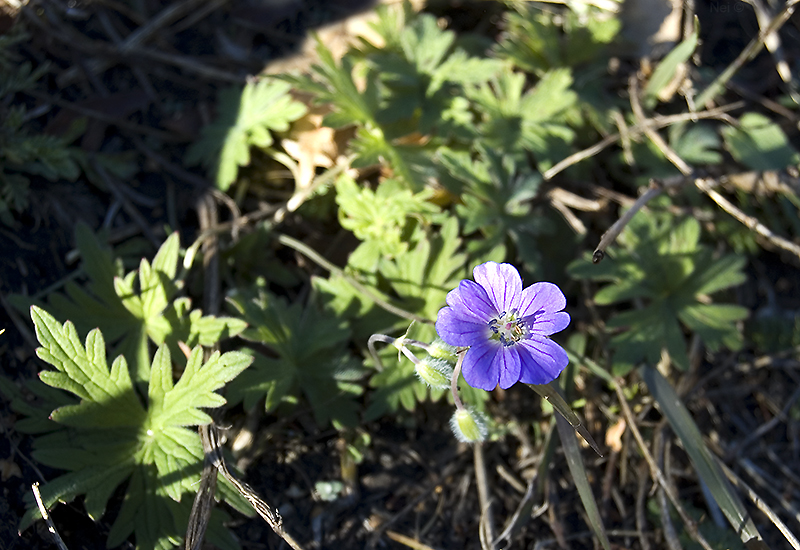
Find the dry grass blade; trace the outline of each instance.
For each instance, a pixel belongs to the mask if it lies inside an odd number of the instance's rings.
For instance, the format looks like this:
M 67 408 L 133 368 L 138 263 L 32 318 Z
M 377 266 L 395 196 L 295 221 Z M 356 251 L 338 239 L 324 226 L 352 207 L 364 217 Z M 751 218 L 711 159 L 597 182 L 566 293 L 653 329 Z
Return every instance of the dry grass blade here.
M 203 447 L 212 449 L 209 459 L 217 469 L 242 495 L 273 530 L 279 536 L 294 550 L 303 550 L 301 546 L 284 530 L 280 514 L 258 496 L 253 489 L 230 473 L 225 462 L 219 442 L 217 428 L 212 423 L 207 430 L 200 431 L 203 442 Z
M 556 415 L 556 420 L 559 436 L 561 440 L 568 466 L 571 473 L 591 526 L 597 538 L 605 550 L 610 550 L 611 546 L 606 533 L 599 510 L 590 485 L 578 444 L 570 425 L 564 417 Z
M 55 527 L 43 502 L 39 488 L 39 482 L 32 483 L 32 489 L 34 496 L 36 502 L 43 519 L 46 523 L 56 546 L 61 550 L 69 550 L 61 538 Z
M 759 510 L 769 518 L 795 550 L 800 550 L 800 542 L 797 538 L 786 525 L 772 509 L 756 492 L 725 465 L 720 462 L 720 465 L 729 480 L 747 495 L 750 500 L 757 506 Z
M 728 520 L 746 545 L 752 541 L 761 541 L 762 538 L 744 506 L 725 477 L 717 461 L 706 446 L 701 433 L 675 391 L 666 379 L 653 367 L 645 366 L 640 369 L 641 376 L 676 435 L 680 439 L 696 470 L 699 477 L 705 482 L 714 498 Z

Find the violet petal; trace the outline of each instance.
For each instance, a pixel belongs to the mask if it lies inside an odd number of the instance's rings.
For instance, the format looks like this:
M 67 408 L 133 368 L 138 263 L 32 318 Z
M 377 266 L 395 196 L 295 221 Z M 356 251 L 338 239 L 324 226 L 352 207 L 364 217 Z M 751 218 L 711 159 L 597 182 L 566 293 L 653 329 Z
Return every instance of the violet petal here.
M 496 342 L 487 339 L 472 346 L 466 353 L 462 366 L 462 373 L 466 382 L 472 387 L 490 391 L 494 390 L 499 381 L 500 373 L 497 369 L 500 366 L 495 364 L 494 359 L 496 355 L 502 353 L 502 345 Z
M 450 306 L 460 315 L 464 317 L 468 316 L 474 318 L 478 321 L 486 323 L 491 319 L 497 317 L 498 313 L 495 309 L 484 288 L 472 281 L 468 280 L 462 280 L 457 288 L 449 292 L 446 298 L 446 302 Z
M 535 318 L 533 322 L 529 324 L 529 328 L 530 332 L 536 334 L 544 336 L 548 336 L 563 330 L 569 325 L 571 319 L 569 314 L 563 311 L 552 313 L 545 313 Z
M 534 336 L 520 342 L 521 368 L 520 381 L 530 384 L 546 384 L 555 379 L 567 365 L 569 361 L 566 352 L 558 344 L 547 338 Z
M 522 290 L 522 283 L 518 270 L 511 265 L 506 263 L 487 262 L 474 268 L 473 273 L 475 281 L 483 287 L 499 313 L 513 309 L 518 309 Z
M 491 331 L 486 323 L 472 321 L 473 318 L 466 318 L 458 314 L 453 308 L 445 307 L 440 310 L 438 314 L 435 326 L 438 334 L 444 342 L 452 346 L 472 346 L 480 342 L 487 340 Z
M 555 284 L 547 282 L 541 282 L 533 284 L 525 289 L 522 293 L 519 310 L 521 317 L 529 316 L 539 312 L 550 313 L 563 310 L 566 305 L 566 299 L 562 291 Z
M 519 381 L 521 370 L 521 359 L 518 350 L 518 346 L 512 346 L 503 349 L 494 356 L 493 363 L 493 370 L 496 364 L 499 371 L 499 384 L 502 389 L 506 389 L 510 387 L 514 384 Z

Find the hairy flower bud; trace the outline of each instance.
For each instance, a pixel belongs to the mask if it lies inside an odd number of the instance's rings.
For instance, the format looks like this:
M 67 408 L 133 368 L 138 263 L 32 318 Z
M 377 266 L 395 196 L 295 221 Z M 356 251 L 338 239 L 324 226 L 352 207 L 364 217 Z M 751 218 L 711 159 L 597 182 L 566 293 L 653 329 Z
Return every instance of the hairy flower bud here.
M 451 380 L 453 372 L 453 368 L 447 361 L 431 357 L 428 357 L 415 364 L 415 371 L 420 380 L 431 388 L 440 389 L 445 389 L 450 387 Z
M 456 411 L 451 419 L 451 428 L 458 439 L 463 442 L 470 443 L 475 443 L 483 441 L 486 437 L 488 432 L 486 422 L 482 414 L 477 411 L 473 408 L 465 409 L 456 409 Z
M 437 337 L 430 345 L 428 351 L 429 355 L 434 358 L 443 360 L 453 365 L 457 359 L 456 350 L 457 348 L 446 343 L 442 339 Z

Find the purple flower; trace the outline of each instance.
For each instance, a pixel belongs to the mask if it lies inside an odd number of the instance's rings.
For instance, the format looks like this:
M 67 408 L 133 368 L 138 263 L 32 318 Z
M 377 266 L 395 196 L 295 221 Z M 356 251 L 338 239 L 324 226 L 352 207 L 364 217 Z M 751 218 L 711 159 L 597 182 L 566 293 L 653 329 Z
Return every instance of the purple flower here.
M 555 284 L 544 282 L 535 283 L 523 290 L 521 278 L 516 268 L 506 263 L 488 262 L 473 268 L 474 281 L 462 280 L 457 288 L 449 292 L 446 299 L 448 306 L 439 311 L 436 326 L 437 333 L 446 344 L 459 347 L 469 346 L 463 361 L 462 370 L 465 380 L 470 386 L 490 391 L 499 384 L 504 390 L 519 381 L 531 384 L 545 384 L 555 379 L 569 362 L 566 351 L 547 337 L 566 328 L 571 320 L 569 314 L 562 311 L 566 304 L 565 296 Z

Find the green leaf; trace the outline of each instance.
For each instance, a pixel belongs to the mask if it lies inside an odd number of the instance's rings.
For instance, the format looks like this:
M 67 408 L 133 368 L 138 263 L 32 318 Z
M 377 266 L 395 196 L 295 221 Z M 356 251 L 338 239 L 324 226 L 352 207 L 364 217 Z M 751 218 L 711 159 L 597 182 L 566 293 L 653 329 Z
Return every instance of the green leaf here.
M 273 142 L 271 131 L 287 131 L 290 122 L 298 119 L 306 113 L 305 105 L 292 99 L 289 93 L 290 87 L 288 83 L 271 79 L 263 79 L 258 81 L 250 82 L 243 88 L 234 87 L 222 90 L 219 94 L 218 118 L 203 130 L 201 139 L 192 145 L 187 152 L 186 159 L 187 164 L 204 164 L 212 173 L 217 187 L 224 191 L 236 180 L 239 166 L 247 166 L 250 162 L 250 147 L 268 148 Z
M 529 244 L 531 240 L 550 231 L 551 226 L 539 208 L 533 209 L 530 202 L 537 197 L 542 177 L 510 155 L 504 155 L 487 147 L 477 145 L 477 159 L 472 160 L 470 154 L 442 147 L 437 154 L 437 159 L 450 176 L 464 184 L 461 190 L 463 204 L 456 205 L 456 212 L 464 223 L 463 233 L 467 235 L 479 231 L 485 236 L 485 241 L 473 243 L 478 251 L 487 251 L 510 240 L 514 242 L 525 265 L 532 273 L 540 273 L 540 258 L 537 247 Z
M 702 435 L 690 414 L 669 382 L 653 367 L 645 366 L 640 369 L 641 375 L 659 408 L 682 443 L 700 478 L 707 486 L 733 528 L 738 533 L 745 544 L 751 541 L 762 541 L 761 536 L 744 506 L 726 478 L 717 461 L 705 445 Z
M 487 83 L 466 88 L 467 97 L 472 100 L 481 114 L 480 134 L 486 147 L 495 149 L 520 159 L 525 158 L 526 150 L 534 153 L 539 163 L 539 168 L 544 169 L 569 154 L 568 146 L 574 139 L 574 132 L 565 124 L 567 111 L 575 106 L 577 95 L 569 89 L 572 81 L 571 73 L 567 68 L 546 73 L 534 88 L 524 92 L 526 78 L 525 74 L 504 71 Z
M 158 250 L 152 264 L 143 258 L 138 269 L 122 276 L 121 261 L 114 262 L 112 255 L 86 225 L 78 224 L 76 231 L 77 246 L 82 258 L 81 269 L 88 279 L 82 286 L 72 282 L 65 284 L 66 296 L 56 292 L 49 294 L 47 308 L 59 317 L 71 319 L 81 333 L 98 327 L 112 348 L 112 355 L 123 355 L 131 364 L 134 382 L 148 381 L 150 361 L 149 339 L 158 345 L 167 342 L 174 354 L 179 352 L 178 341 L 194 346 L 198 344 L 210 346 L 219 342 L 221 338 L 235 336 L 247 326 L 243 321 L 225 317 L 203 316 L 201 310 L 191 310 L 191 301 L 187 298 L 176 298 L 182 283 L 176 279 L 180 247 L 178 233 L 172 233 Z M 25 300 L 16 298 L 15 305 L 21 305 Z
M 311 304 L 305 307 L 298 303 L 288 306 L 285 301 L 264 290 L 252 292 L 238 292 L 229 301 L 251 326 L 241 334 L 243 338 L 266 345 L 277 357 L 262 357 L 259 353 L 253 367 L 231 385 L 232 400 L 244 400 L 245 407 L 252 407 L 259 398 L 266 397 L 265 409 L 272 410 L 281 403 L 296 400 L 298 389 L 304 393 L 313 409 L 317 421 L 321 426 L 333 421 L 343 425 L 356 425 L 358 406 L 353 399 L 361 390 L 350 382 L 361 375 L 346 347 L 350 332 L 342 320 L 320 315 Z
M 739 127 L 726 127 L 721 130 L 726 147 L 735 159 L 749 169 L 759 171 L 780 170 L 800 163 L 800 155 L 791 144 L 780 126 L 762 114 L 750 112 L 741 117 Z
M 213 353 L 207 362 L 202 361 L 203 348 L 194 348 L 179 379 L 173 384 L 173 367 L 168 347 L 162 345 L 155 354 L 150 372 L 147 406 L 143 405 L 133 386 L 124 356 L 118 357 L 108 368 L 105 342 L 99 330 L 90 331 L 83 345 L 72 322 L 60 323 L 45 311 L 33 305 L 31 313 L 37 336 L 42 346 L 36 350 L 40 358 L 55 367 L 56 371 L 43 371 L 40 377 L 44 383 L 77 395 L 79 403 L 62 405 L 52 412 L 52 432 L 36 438 L 33 454 L 39 462 L 69 471 L 42 487 L 45 504 L 52 506 L 58 501 L 68 502 L 83 494 L 87 512 L 96 520 L 102 516 L 108 500 L 120 484 L 130 479 L 123 507 L 111 531 L 110 540 L 136 532 L 137 548 L 168 547 L 181 537 L 189 511 L 180 512 L 180 508 L 191 504 L 181 497 L 193 490 L 203 464 L 203 453 L 198 434 L 186 427 L 210 422 L 210 417 L 200 409 L 221 406 L 225 401 L 216 391 L 234 378 L 251 363 L 252 357 L 239 352 Z M 22 520 L 22 529 L 38 516 L 38 508 L 30 501 L 30 508 Z M 152 507 L 145 511 L 130 510 L 126 507 L 132 502 Z M 154 260 L 154 265 L 166 269 L 162 255 Z M 154 510 L 159 510 L 159 518 L 147 517 Z M 185 518 L 182 525 L 175 521 L 176 517 Z
M 744 258 L 728 255 L 715 258 L 710 249 L 700 243 L 701 225 L 693 218 L 675 219 L 667 213 L 638 212 L 617 240 L 624 247 L 599 265 L 591 265 L 588 259 L 574 262 L 567 269 L 573 277 L 612 282 L 595 293 L 595 302 L 602 305 L 638 300 L 637 308 L 615 314 L 605 323 L 608 330 L 621 329 L 609 340 L 614 353 L 615 374 L 622 374 L 642 360 L 655 363 L 660 360 L 662 351 L 667 351 L 674 364 L 682 369 L 688 368 L 687 349 L 682 326 L 696 333 L 710 350 L 716 350 L 724 346 L 734 350 L 742 346 L 742 340 L 738 322 L 746 317 L 746 310 L 738 306 L 708 303 L 710 294 L 735 286 L 744 281 Z
M 605 550 L 610 550 L 611 546 L 606 534 L 600 513 L 590 485 L 576 437 L 568 421 L 560 415 L 556 415 L 555 419 L 569 469 L 588 517 L 592 529 Z
M 420 236 L 408 251 L 394 259 L 381 261 L 379 271 L 399 299 L 402 307 L 427 319 L 435 319 L 440 308 L 444 305 L 447 293 L 467 275 L 467 255 L 459 250 L 461 246 L 456 218 L 447 218 L 438 234 L 431 231 L 423 235 L 419 229 Z M 401 407 L 410 411 L 414 410 L 417 404 L 428 398 L 432 400 L 440 399 L 444 393 L 440 390 L 431 390 L 416 377 L 413 363 L 405 359 L 398 361 L 391 347 L 379 353 L 384 366 L 383 370 L 375 373 L 369 383 L 377 389 L 365 414 L 366 418 L 373 419 Z M 412 326 L 410 338 L 421 341 L 432 341 L 436 336 L 433 325 L 416 323 Z M 463 399 L 476 405 L 486 398 L 486 392 L 471 392 L 464 383 Z M 404 331 L 406 321 L 402 320 L 393 327 Z
M 652 75 L 644 91 L 644 103 L 649 108 L 653 108 L 657 101 L 661 92 L 674 78 L 679 66 L 686 62 L 694 52 L 697 46 L 698 40 L 698 29 L 696 25 L 694 31 L 690 35 L 674 48 L 664 58 L 658 65 Z
M 720 136 L 716 129 L 709 124 L 698 123 L 693 125 L 677 124 L 669 127 L 669 142 L 678 156 L 690 164 L 697 165 L 709 165 L 720 164 L 722 161 Z
M 379 270 L 401 299 L 401 303 L 407 310 L 418 314 L 427 319 L 435 319 L 439 310 L 445 302 L 446 295 L 466 274 L 466 254 L 457 252 L 462 242 L 458 235 L 458 224 L 455 218 L 448 218 L 442 226 L 439 235 L 429 235 L 419 241 L 405 254 L 395 259 L 382 261 Z
M 144 420 L 144 411 L 134 391 L 125 359 L 120 356 L 109 369 L 107 365 L 105 343 L 99 329 L 88 334 L 84 347 L 78 339 L 77 332 L 70 321 L 62 325 L 40 307 L 32 306 L 31 313 L 38 339 L 43 347 L 37 349 L 37 356 L 57 368 L 57 372 L 43 371 L 41 378 L 48 385 L 70 391 L 82 399 L 80 403 L 63 407 L 53 412 L 53 420 L 75 427 L 95 427 L 136 426 Z
M 749 313 L 747 308 L 728 304 L 704 304 L 700 303 L 685 307 L 679 314 L 680 320 L 689 328 L 696 332 L 711 351 L 716 351 L 723 347 L 733 350 L 740 350 L 743 344 L 743 337 L 735 323 L 746 319 Z
M 313 66 L 313 77 L 284 77 L 285 80 L 300 89 L 314 94 L 316 103 L 332 105 L 335 111 L 325 116 L 324 125 L 337 128 L 354 124 L 360 124 L 370 128 L 375 125 L 375 114 L 378 109 L 378 93 L 368 69 L 366 74 L 362 75 L 367 83 L 365 90 L 359 90 L 353 78 L 353 59 L 349 56 L 344 56 L 341 61 L 341 65 L 337 65 L 329 49 L 317 38 L 316 50 L 321 63 Z
M 520 107 L 525 114 L 524 119 L 528 124 L 549 122 L 574 105 L 578 96 L 570 89 L 573 82 L 571 71 L 567 69 L 555 69 L 544 74 L 534 88 L 525 95 L 521 102 Z
M 495 50 L 499 58 L 508 59 L 523 70 L 539 75 L 553 68 L 582 66 L 583 72 L 590 63 L 601 64 L 607 59 L 606 46 L 614 40 L 621 28 L 620 18 L 598 16 L 594 13 L 580 14 L 575 11 L 544 12 L 521 3 L 513 4 L 519 13 L 509 12 L 505 24 L 506 30 Z
M 405 251 L 408 245 L 402 237 L 413 217 L 414 222 L 430 223 L 430 216 L 440 210 L 428 200 L 434 195 L 428 190 L 416 194 L 407 189 L 397 180 L 383 180 L 375 192 L 367 188 L 360 188 L 350 176 L 343 174 L 336 181 L 336 201 L 339 207 L 339 220 L 342 227 L 353 232 L 358 239 L 374 244 L 373 262 L 360 262 L 359 266 L 368 271 L 374 270 L 380 257 L 393 257 Z

